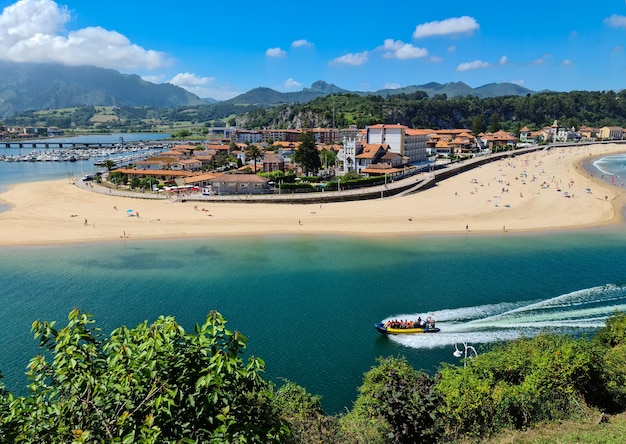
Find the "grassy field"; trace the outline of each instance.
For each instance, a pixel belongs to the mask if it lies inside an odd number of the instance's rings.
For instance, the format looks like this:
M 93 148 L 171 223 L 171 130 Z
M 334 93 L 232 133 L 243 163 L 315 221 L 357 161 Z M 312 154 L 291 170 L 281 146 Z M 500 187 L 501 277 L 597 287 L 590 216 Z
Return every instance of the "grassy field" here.
M 544 424 L 532 429 L 521 432 L 506 432 L 491 439 L 479 441 L 486 444 L 584 444 L 588 443 L 599 444 L 621 444 L 626 442 L 626 412 L 612 416 L 603 416 L 599 414 L 584 420 L 576 421 L 566 421 L 550 424 Z M 463 444 L 468 444 L 473 441 L 463 441 Z

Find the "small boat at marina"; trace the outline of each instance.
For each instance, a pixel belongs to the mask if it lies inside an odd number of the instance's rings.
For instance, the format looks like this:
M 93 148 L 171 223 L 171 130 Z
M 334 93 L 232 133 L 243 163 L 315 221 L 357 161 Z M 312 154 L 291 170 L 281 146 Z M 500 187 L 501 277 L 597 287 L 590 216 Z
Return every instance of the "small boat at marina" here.
M 439 332 L 440 328 L 435 327 L 435 322 L 433 318 L 429 317 L 423 323 L 420 318 L 418 321 L 399 321 L 395 320 L 382 323 L 378 323 L 374 324 L 375 329 L 382 334 L 412 334 L 435 333 Z

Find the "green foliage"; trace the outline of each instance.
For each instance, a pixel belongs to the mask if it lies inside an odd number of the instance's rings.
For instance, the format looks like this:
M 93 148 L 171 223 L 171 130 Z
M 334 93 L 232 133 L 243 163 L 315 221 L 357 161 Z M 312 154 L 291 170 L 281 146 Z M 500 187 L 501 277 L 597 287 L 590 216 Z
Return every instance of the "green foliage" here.
M 615 347 L 626 343 L 626 313 L 615 312 L 615 314 L 607 319 L 605 327 L 597 332 L 593 339 L 595 343 L 605 347 Z
M 434 389 L 435 381 L 426 374 L 413 369 L 404 358 L 391 358 L 379 359 L 379 365 L 365 374 L 363 385 L 359 389 L 359 395 L 350 414 L 363 419 L 373 419 L 382 418 L 389 424 L 391 441 L 399 443 L 409 443 L 432 442 L 437 436 L 435 419 L 437 409 L 441 401 Z
M 336 439 L 339 435 L 339 422 L 337 418 L 325 416 L 321 406 L 321 397 L 309 394 L 306 389 L 292 382 L 288 381 L 277 390 L 273 401 L 280 418 L 287 422 L 291 434 L 283 442 L 296 444 L 313 443 L 341 443 L 346 441 Z
M 128 183 L 128 175 L 120 171 L 114 171 L 109 174 L 109 180 L 111 183 L 118 184 L 124 184 L 124 185 Z
M 626 314 L 614 313 L 616 314 L 608 319 L 604 328 L 597 332 L 593 339 L 593 344 L 601 348 L 598 353 L 604 352 L 597 363 L 597 369 L 598 381 L 594 381 L 594 394 L 596 395 L 595 404 L 611 412 L 617 412 L 623 410 L 626 406 Z
M 483 436 L 492 434 L 504 427 L 520 429 L 539 422 L 571 417 L 582 411 L 593 374 L 595 354 L 586 341 L 565 336 L 542 334 L 532 339 L 524 338 L 497 346 L 490 352 L 481 354 L 464 369 L 447 365 L 441 371 L 441 377 L 437 384 L 437 389 L 445 401 L 441 410 L 442 416 L 447 419 L 446 432 L 453 437 L 467 434 L 471 436 Z
M 336 190 L 340 185 L 343 190 L 347 189 L 351 189 L 383 184 L 385 183 L 385 177 L 383 176 L 362 177 L 357 172 L 350 171 L 343 176 L 333 179 L 330 183 L 332 189 Z
M 292 183 L 286 182 L 282 182 L 280 186 L 281 191 L 286 192 L 286 191 L 299 192 L 310 192 L 314 190 L 311 184 L 307 182 L 298 182 Z
M 500 130 L 501 128 L 500 117 L 497 112 L 490 115 L 490 121 L 488 129 L 488 132 L 494 133 Z
M 257 162 L 258 160 L 263 158 L 264 154 L 262 150 L 256 145 L 252 145 L 247 149 L 246 154 L 246 160 L 253 160 L 254 164 L 254 172 L 256 172 L 256 168 Z
M 186 129 L 179 129 L 173 136 L 173 137 L 183 139 L 188 137 L 192 135 L 191 134 L 190 130 Z
M 299 164 L 304 168 L 306 175 L 310 172 L 317 173 L 321 166 L 321 159 L 316 147 L 315 134 L 311 131 L 304 131 L 300 137 L 300 144 L 293 156 L 294 161 Z
M 321 160 L 322 165 L 327 166 L 334 166 L 336 161 L 337 156 L 336 152 L 330 150 L 324 149 L 320 152 Z
M 478 115 L 473 119 L 472 124 L 472 135 L 477 136 L 482 133 L 486 130 L 484 119 L 482 115 Z
M 276 418 L 271 402 L 273 395 L 260 375 L 264 368 L 263 360 L 251 358 L 245 363 L 241 357 L 247 340 L 242 334 L 226 330 L 226 322 L 218 312 L 212 312 L 203 325 L 196 325 L 194 334 L 188 334 L 170 317 L 161 317 L 152 324 L 143 323 L 132 329 L 121 326 L 106 337 L 93 327 L 94 321 L 90 315 L 75 310 L 70 313 L 68 325 L 58 331 L 53 323 L 35 321 L 32 329 L 45 353 L 31 360 L 28 373 L 30 380 L 30 396 L 10 404 L 10 415 L 3 414 L 3 432 L 14 442 L 259 442 L 277 442 L 287 431 Z
M 142 189 L 152 190 L 153 186 L 158 184 L 159 183 L 158 179 L 149 176 L 147 177 L 141 178 L 139 182 L 138 187 Z

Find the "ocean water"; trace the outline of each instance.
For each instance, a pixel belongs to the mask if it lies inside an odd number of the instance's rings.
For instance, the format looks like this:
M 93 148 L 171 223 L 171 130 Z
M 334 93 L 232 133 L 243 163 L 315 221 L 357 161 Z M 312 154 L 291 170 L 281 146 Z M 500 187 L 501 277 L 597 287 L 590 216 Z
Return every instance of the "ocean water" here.
M 9 389 L 23 393 L 26 382 L 24 374 L 29 359 L 39 353 L 29 329 L 34 320 L 55 320 L 62 326 L 70 310 L 78 307 L 92 314 L 105 333 L 121 325 L 135 326 L 144 320 L 153 321 L 160 315 L 173 315 L 186 330 L 203 321 L 212 309 L 223 313 L 231 329 L 239 330 L 249 338 L 247 353 L 266 360 L 266 378 L 280 384 L 283 379 L 293 380 L 319 396 L 327 413 L 339 413 L 351 407 L 364 374 L 383 356 L 405 356 L 414 367 L 433 373 L 442 361 L 461 365 L 453 355 L 455 344 L 468 343 L 481 352 L 492 343 L 545 331 L 582 335 L 593 333 L 612 313 L 626 308 L 626 227 L 620 225 L 595 229 L 525 234 L 505 233 L 490 235 L 356 237 L 319 235 L 313 236 L 265 236 L 166 241 L 119 240 L 114 242 L 40 247 L 0 247 L 0 370 Z M 372 325 L 387 318 L 412 319 L 435 316 L 440 334 L 386 337 L 379 334 Z

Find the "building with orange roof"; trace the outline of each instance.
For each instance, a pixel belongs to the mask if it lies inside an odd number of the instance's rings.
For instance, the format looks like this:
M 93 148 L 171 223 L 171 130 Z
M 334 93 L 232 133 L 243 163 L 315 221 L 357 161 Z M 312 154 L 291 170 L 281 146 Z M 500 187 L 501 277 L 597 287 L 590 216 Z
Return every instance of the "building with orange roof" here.
M 599 129 L 591 127 L 581 126 L 579 129 L 578 133 L 581 139 L 581 140 L 588 141 L 593 141 L 597 140 L 599 133 Z
M 358 174 L 362 174 L 362 171 L 367 168 L 371 165 L 379 162 L 389 149 L 389 145 L 375 144 L 363 144 L 359 153 L 356 154 L 355 159 L 354 169 Z
M 140 160 L 135 162 L 135 168 L 142 170 L 161 170 L 165 167 L 165 162 L 161 160 L 157 160 L 152 158 L 145 160 Z
M 266 152 L 262 160 L 262 168 L 263 172 L 268 172 L 281 171 L 285 172 L 285 159 L 282 155 L 272 152 Z
M 501 130 L 494 133 L 482 133 L 479 135 L 482 145 L 490 149 L 494 149 L 504 147 L 510 145 L 516 145 L 518 141 L 516 137 L 505 131 Z
M 152 177 L 157 179 L 163 182 L 170 183 L 175 182 L 177 179 L 182 181 L 186 178 L 194 175 L 194 173 L 189 171 L 160 170 L 148 170 L 126 169 L 116 169 L 115 172 L 120 172 L 127 175 L 129 178 L 136 177 L 140 179 L 148 177 Z

